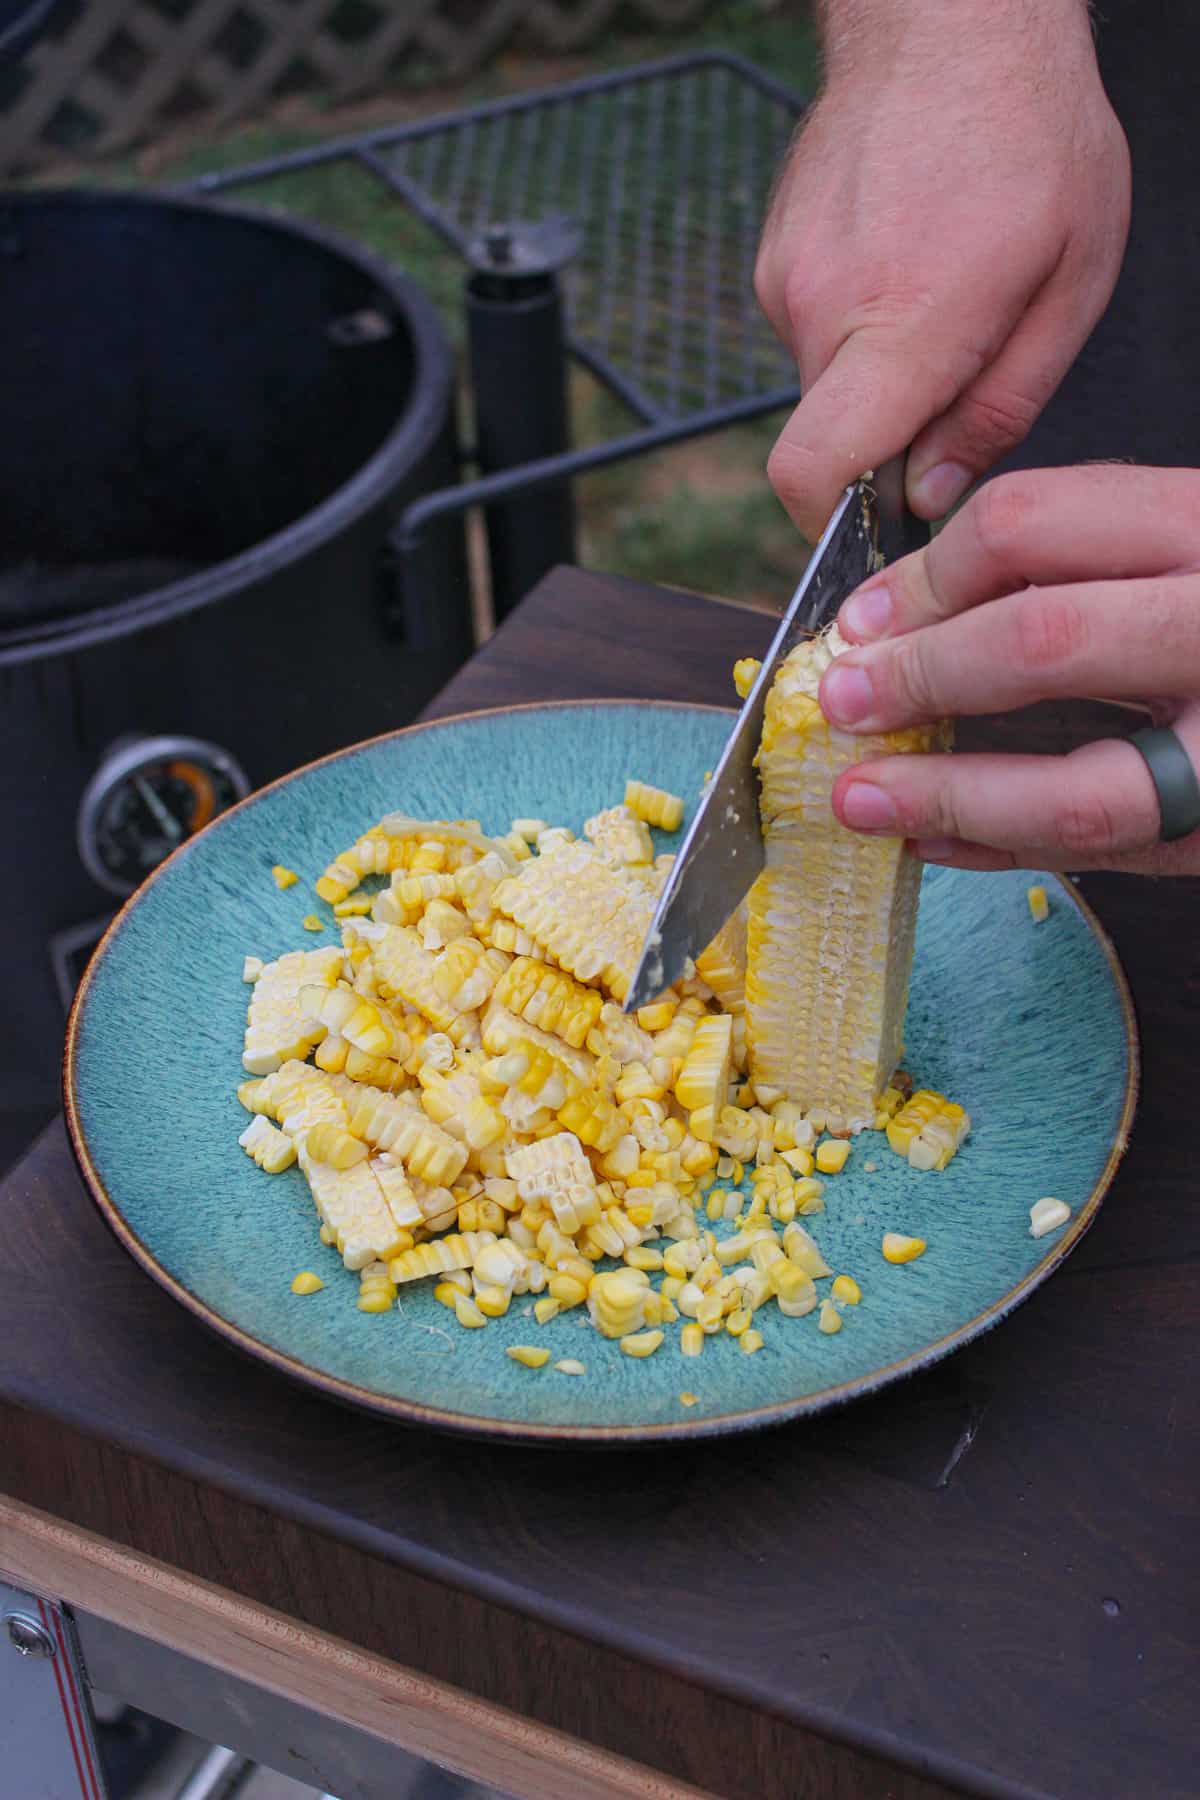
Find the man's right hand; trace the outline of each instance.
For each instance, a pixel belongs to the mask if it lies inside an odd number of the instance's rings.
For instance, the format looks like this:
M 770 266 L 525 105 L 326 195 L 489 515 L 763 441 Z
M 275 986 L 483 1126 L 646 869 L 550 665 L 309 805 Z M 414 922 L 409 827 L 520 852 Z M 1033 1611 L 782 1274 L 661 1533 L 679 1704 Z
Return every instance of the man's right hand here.
M 796 357 L 804 396 L 771 454 L 769 477 L 797 525 L 815 542 L 844 485 L 910 445 L 909 504 L 924 518 L 942 517 L 977 478 L 1025 436 L 1105 309 L 1119 271 L 1129 223 L 1130 177 L 1127 143 L 1100 83 L 1084 0 L 842 0 L 825 0 L 826 85 L 790 153 L 769 212 L 756 268 L 756 293 L 773 326 Z

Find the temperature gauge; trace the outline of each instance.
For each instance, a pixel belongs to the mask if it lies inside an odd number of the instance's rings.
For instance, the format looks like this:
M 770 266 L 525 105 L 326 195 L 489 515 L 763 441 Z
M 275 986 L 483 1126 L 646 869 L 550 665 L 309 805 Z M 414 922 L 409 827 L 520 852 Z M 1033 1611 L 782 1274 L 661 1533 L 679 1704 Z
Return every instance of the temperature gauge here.
M 77 823 L 77 843 L 82 862 L 95 881 L 110 892 L 123 895 L 131 892 L 173 849 L 250 791 L 250 783 L 232 755 L 209 742 L 187 737 L 163 736 L 121 741 L 110 750 L 83 793 Z

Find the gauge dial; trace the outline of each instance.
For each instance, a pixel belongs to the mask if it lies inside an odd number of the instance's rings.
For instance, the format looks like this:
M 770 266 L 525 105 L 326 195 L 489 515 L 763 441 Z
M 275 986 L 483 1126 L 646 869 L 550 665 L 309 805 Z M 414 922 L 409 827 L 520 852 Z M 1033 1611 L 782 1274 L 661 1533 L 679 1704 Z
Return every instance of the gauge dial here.
M 250 791 L 248 779 L 234 758 L 216 745 L 192 738 L 166 736 L 125 741 L 111 749 L 82 795 L 76 837 L 81 858 L 90 875 L 109 892 L 129 893 L 177 846 Z

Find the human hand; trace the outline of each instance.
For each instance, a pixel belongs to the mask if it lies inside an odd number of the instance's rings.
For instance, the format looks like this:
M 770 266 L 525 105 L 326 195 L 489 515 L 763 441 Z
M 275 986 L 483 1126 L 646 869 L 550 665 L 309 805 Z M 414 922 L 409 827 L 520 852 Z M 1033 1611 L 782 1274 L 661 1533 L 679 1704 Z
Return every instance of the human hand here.
M 1130 196 L 1129 149 L 1099 79 L 1084 0 L 958 0 L 950 10 L 939 0 L 825 0 L 828 80 L 785 165 L 765 226 L 755 276 L 757 297 L 777 333 L 795 356 L 805 397 L 784 428 L 768 463 L 769 478 L 797 525 L 815 543 L 844 485 L 912 445 L 907 477 L 910 506 L 924 519 L 944 516 L 978 476 L 1024 438 L 1104 310 L 1117 278 L 1128 230 Z
M 849 732 L 891 730 L 938 718 L 1010 710 L 1050 697 L 1100 697 L 1149 703 L 1156 723 L 1172 725 L 1200 772 L 1200 471 L 1098 465 L 1004 476 L 985 485 L 927 547 L 871 578 L 842 606 L 838 627 L 854 648 L 839 656 L 823 678 L 819 701 L 828 718 Z M 1057 757 L 979 754 L 898 756 L 862 762 L 840 776 L 832 793 L 835 813 L 847 828 L 910 838 L 924 860 L 965 868 L 1115 869 L 1156 874 L 1200 873 L 1200 830 L 1170 845 L 1159 842 L 1160 809 L 1149 771 L 1135 747 L 1112 738 Z

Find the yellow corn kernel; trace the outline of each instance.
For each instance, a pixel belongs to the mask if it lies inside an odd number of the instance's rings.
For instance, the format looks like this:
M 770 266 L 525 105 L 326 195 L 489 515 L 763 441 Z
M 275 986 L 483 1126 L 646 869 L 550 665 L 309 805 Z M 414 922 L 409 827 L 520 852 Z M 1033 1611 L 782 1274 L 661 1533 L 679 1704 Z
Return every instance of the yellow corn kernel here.
M 296 883 L 299 879 L 297 872 L 283 865 L 277 864 L 272 866 L 271 873 L 277 888 L 281 890 L 286 890 Z
M 324 930 L 324 923 L 317 914 L 310 913 L 301 920 L 303 929 L 309 932 L 320 932 Z
M 760 659 L 749 657 L 738 659 L 732 671 L 734 686 L 739 698 L 747 699 L 761 666 Z
M 741 1334 L 739 1345 L 741 1352 L 748 1355 L 754 1354 L 763 1348 L 764 1342 L 762 1334 L 756 1329 L 750 1329 Z
M 454 1311 L 461 1295 L 459 1289 L 451 1284 L 447 1279 L 435 1285 L 433 1292 L 434 1298 L 449 1309 Z
M 820 1312 L 818 1322 L 818 1328 L 823 1334 L 832 1335 L 842 1330 L 842 1320 L 836 1305 L 832 1300 L 827 1298 L 821 1302 Z
M 555 1362 L 554 1369 L 569 1376 L 582 1376 L 586 1373 L 584 1364 L 577 1359 L 565 1358 Z
M 670 792 L 635 779 L 628 779 L 625 784 L 624 805 L 639 819 L 650 825 L 668 832 L 675 832 L 683 821 L 684 800 Z
M 290 1290 L 296 1295 L 307 1295 L 315 1293 L 321 1290 L 325 1284 L 314 1272 L 305 1270 L 298 1273 L 293 1279 Z
M 336 1242 L 336 1234 L 332 1227 L 326 1224 L 322 1224 L 320 1228 L 319 1235 L 321 1242 L 327 1246 L 333 1246 Z
M 835 1300 L 851 1305 L 857 1305 L 861 1300 L 861 1290 L 854 1278 L 848 1275 L 843 1274 L 836 1277 L 831 1286 L 831 1295 Z
M 385 1265 L 381 1263 L 365 1266 L 361 1273 L 360 1290 L 357 1304 L 358 1310 L 368 1313 L 381 1313 L 390 1309 L 396 1300 L 396 1287 L 389 1277 Z
M 318 1123 L 307 1132 L 304 1139 L 306 1151 L 309 1157 L 334 1169 L 343 1170 L 351 1168 L 365 1160 L 368 1154 L 366 1144 L 340 1127 L 331 1123 Z
M 292 1137 L 272 1124 L 264 1114 L 258 1113 L 239 1137 L 238 1143 L 265 1173 L 276 1175 L 289 1167 L 297 1160 L 297 1146 Z
M 1030 913 L 1034 922 L 1043 922 L 1049 915 L 1049 903 L 1046 888 L 1038 884 L 1029 888 L 1027 892 L 1027 900 Z
M 659 1291 L 663 1298 L 673 1302 L 677 1299 L 686 1284 L 683 1278 L 676 1277 L 666 1277 L 660 1285 Z
M 558 1304 L 561 1310 L 568 1310 L 582 1304 L 588 1297 L 588 1287 L 573 1275 L 561 1274 L 552 1275 L 547 1285 L 548 1293 Z
M 509 1309 L 511 1298 L 510 1292 L 502 1287 L 485 1283 L 480 1283 L 476 1286 L 474 1298 L 479 1311 L 487 1318 L 503 1317 Z
M 815 1279 L 833 1274 L 819 1248 L 809 1233 L 796 1222 L 792 1222 L 784 1231 L 783 1246 L 790 1260 Z
M 812 1215 L 824 1211 L 823 1184 L 814 1178 L 803 1178 L 796 1181 L 793 1186 L 793 1196 L 796 1202 L 796 1210 L 800 1217 Z
M 738 1306 L 726 1316 L 725 1323 L 725 1328 L 728 1334 L 735 1337 L 740 1337 L 750 1328 L 752 1321 L 752 1315 L 750 1310 L 743 1306 Z
M 714 1292 L 704 1293 L 696 1307 L 695 1318 L 704 1333 L 710 1335 L 720 1330 L 723 1322 L 725 1310 L 723 1300 Z
M 619 1341 L 619 1348 L 623 1354 L 636 1358 L 645 1358 L 653 1354 L 661 1345 L 664 1340 L 664 1333 L 660 1330 L 651 1330 L 623 1336 Z
M 628 1204 L 626 1208 L 630 1221 L 641 1230 L 648 1230 L 653 1226 L 654 1218 L 654 1206 L 652 1202 L 645 1202 L 636 1204 Z M 660 1267 L 660 1262 L 649 1265 L 635 1263 L 631 1266 Z
M 787 1164 L 796 1174 L 802 1177 L 812 1177 L 814 1165 L 814 1155 L 806 1148 L 797 1148 L 780 1151 L 781 1160 Z
M 678 1396 L 679 1403 L 685 1407 L 690 1407 L 698 1404 L 699 1398 L 694 1392 L 681 1390 Z
M 884 1259 L 890 1263 L 898 1265 L 910 1262 L 922 1255 L 927 1247 L 926 1241 L 918 1237 L 905 1235 L 887 1231 L 883 1236 L 881 1248 Z
M 523 1366 L 534 1369 L 541 1368 L 549 1360 L 550 1352 L 548 1348 L 526 1345 L 511 1345 L 506 1348 L 506 1354 L 513 1360 Z
M 705 1334 L 703 1327 L 699 1323 L 691 1322 L 683 1327 L 680 1338 L 680 1348 L 683 1355 L 691 1357 L 699 1356 L 703 1349 Z
M 815 1153 L 815 1166 L 822 1174 L 834 1174 L 842 1171 L 849 1157 L 851 1146 L 847 1140 L 827 1139 L 819 1144 Z
M 548 1294 L 538 1299 L 534 1304 L 534 1316 L 539 1325 L 545 1325 L 561 1311 L 561 1302 L 556 1298 Z
M 648 1271 L 656 1271 L 662 1269 L 664 1265 L 663 1253 L 647 1246 L 635 1245 L 626 1250 L 624 1260 L 628 1266 Z
M 488 1323 L 484 1314 L 473 1300 L 460 1295 L 455 1303 L 455 1314 L 459 1324 L 468 1329 L 476 1329 L 484 1327 Z
M 674 997 L 667 995 L 648 1005 L 638 1009 L 636 1015 L 638 1025 L 644 1030 L 653 1034 L 666 1029 L 670 1024 L 676 1013 L 678 1002 Z

